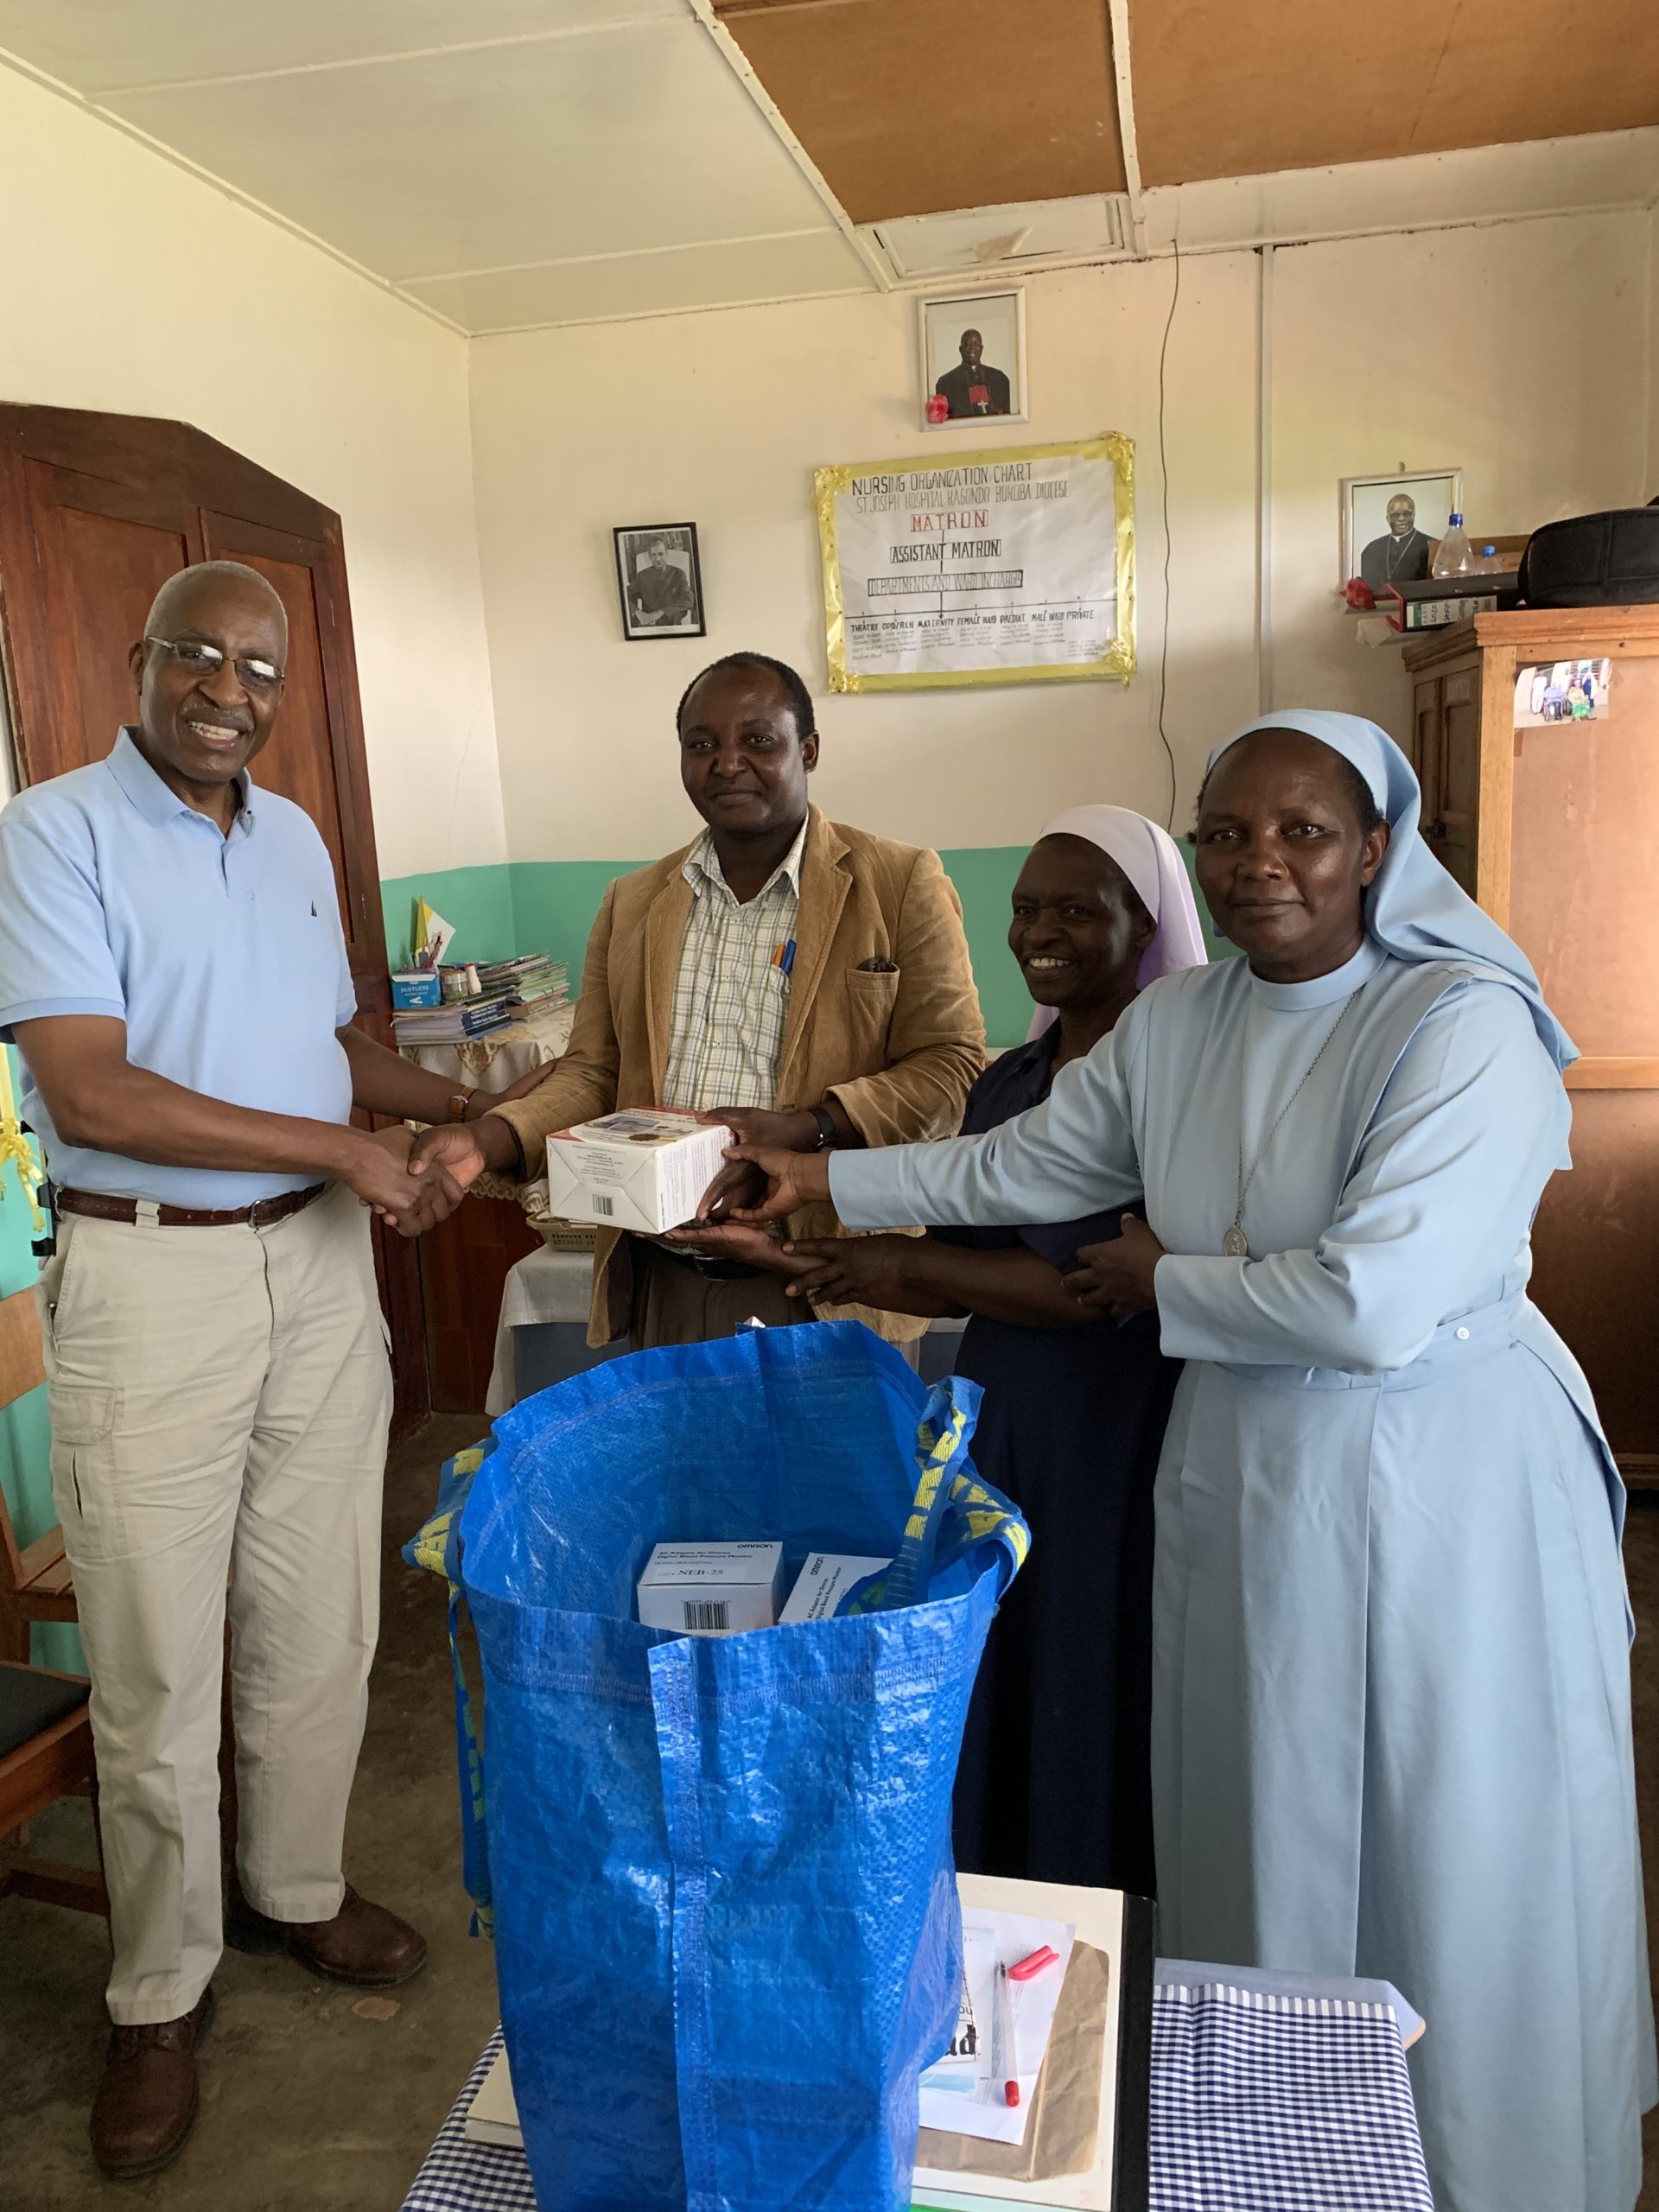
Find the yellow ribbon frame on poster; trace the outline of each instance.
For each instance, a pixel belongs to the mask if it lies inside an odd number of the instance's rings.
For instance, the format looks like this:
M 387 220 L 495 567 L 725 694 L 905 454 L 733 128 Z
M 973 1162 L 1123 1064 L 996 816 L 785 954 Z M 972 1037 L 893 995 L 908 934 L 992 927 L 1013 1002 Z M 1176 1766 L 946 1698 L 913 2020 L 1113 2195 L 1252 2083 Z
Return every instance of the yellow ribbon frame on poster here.
M 1134 445 L 1127 435 L 1108 434 L 1084 441 L 818 468 L 814 485 L 823 563 L 830 690 L 843 693 L 1116 677 L 1126 683 L 1135 668 Z

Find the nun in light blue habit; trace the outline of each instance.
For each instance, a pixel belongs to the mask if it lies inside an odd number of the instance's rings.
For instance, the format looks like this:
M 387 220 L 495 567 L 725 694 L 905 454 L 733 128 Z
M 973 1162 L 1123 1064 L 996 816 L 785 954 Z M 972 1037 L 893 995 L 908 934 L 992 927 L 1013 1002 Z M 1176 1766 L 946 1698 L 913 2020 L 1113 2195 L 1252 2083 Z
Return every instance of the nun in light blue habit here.
M 1519 949 L 1456 886 L 1418 836 L 1418 784 L 1399 748 L 1375 725 L 1342 714 L 1295 711 L 1250 724 L 1213 755 L 1199 807 L 1198 872 L 1216 919 L 1247 957 L 1175 973 L 1146 988 L 1093 1052 L 1061 1070 L 1046 1103 L 981 1138 L 833 1154 L 829 1186 L 846 1226 L 1075 1220 L 1144 1192 L 1148 1219 L 1084 1255 L 1076 1293 L 1118 1313 L 1155 1305 L 1164 1353 L 1186 1363 L 1157 1478 L 1153 1796 L 1164 1952 L 1188 1958 L 1390 1980 L 1428 2021 L 1411 2069 L 1440 2212 L 1630 2212 L 1640 2188 L 1639 2113 L 1656 2097 L 1634 1789 L 1620 1485 L 1582 1372 L 1528 1296 L 1530 1222 L 1547 1179 L 1567 1163 L 1570 1113 L 1560 1071 L 1575 1055 Z

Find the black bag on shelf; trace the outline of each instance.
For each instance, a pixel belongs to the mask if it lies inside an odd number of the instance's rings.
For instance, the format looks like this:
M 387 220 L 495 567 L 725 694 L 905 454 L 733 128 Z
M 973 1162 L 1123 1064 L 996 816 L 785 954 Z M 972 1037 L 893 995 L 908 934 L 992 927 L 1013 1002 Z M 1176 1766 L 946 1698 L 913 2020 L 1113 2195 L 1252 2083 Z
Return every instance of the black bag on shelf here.
M 1579 607 L 1659 601 L 1659 505 L 1586 515 L 1546 524 L 1533 533 L 1519 563 L 1518 592 L 1522 603 L 1532 608 Z

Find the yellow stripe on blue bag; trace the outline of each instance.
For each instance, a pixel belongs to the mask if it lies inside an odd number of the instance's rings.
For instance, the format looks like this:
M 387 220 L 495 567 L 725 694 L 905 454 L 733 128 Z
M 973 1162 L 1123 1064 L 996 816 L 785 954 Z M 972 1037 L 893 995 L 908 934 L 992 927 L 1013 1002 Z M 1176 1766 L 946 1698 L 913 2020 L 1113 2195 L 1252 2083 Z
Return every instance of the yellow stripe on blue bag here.
M 459 1452 L 441 1470 L 436 1510 L 403 1548 L 402 1557 L 410 1564 L 443 1577 L 448 1586 L 448 1626 L 454 1674 L 459 1783 L 463 1816 L 463 1880 L 474 1907 L 472 1934 L 493 1936 L 493 1897 L 488 1863 L 484 1765 L 472 1693 L 461 1656 L 459 1629 L 465 1602 L 460 1578 L 460 1526 L 476 1471 L 494 1447 L 493 1440 Z
M 951 1376 L 932 1387 L 917 1429 L 915 1452 L 919 1479 L 899 1554 L 885 1579 L 863 1591 L 852 1611 L 891 1611 L 924 1599 L 936 1573 L 973 1546 L 993 1541 L 1002 1542 L 1009 1554 L 1009 1580 L 1023 1564 L 1030 1546 L 1027 1525 L 1007 1502 L 977 1481 L 967 1455 L 982 1395 L 977 1382 Z M 941 1556 L 939 1548 L 949 1508 L 955 1515 L 951 1539 Z

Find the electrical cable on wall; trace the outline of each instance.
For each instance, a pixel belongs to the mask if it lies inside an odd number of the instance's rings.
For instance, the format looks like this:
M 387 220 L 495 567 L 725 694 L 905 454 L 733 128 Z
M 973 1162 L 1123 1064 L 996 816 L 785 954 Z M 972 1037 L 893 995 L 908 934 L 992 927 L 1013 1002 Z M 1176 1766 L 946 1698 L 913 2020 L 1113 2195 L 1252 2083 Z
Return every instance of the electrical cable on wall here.
M 1169 493 L 1166 425 L 1167 350 L 1180 289 L 1180 260 L 1178 232 L 1173 240 L 1174 282 L 1160 349 L 1159 365 L 1158 424 L 1163 539 L 1163 601 L 1159 670 L 1157 731 L 1169 762 L 1170 797 L 1166 827 L 1173 832 L 1178 787 L 1177 764 L 1165 724 L 1170 621 L 1170 582 L 1171 551 Z

